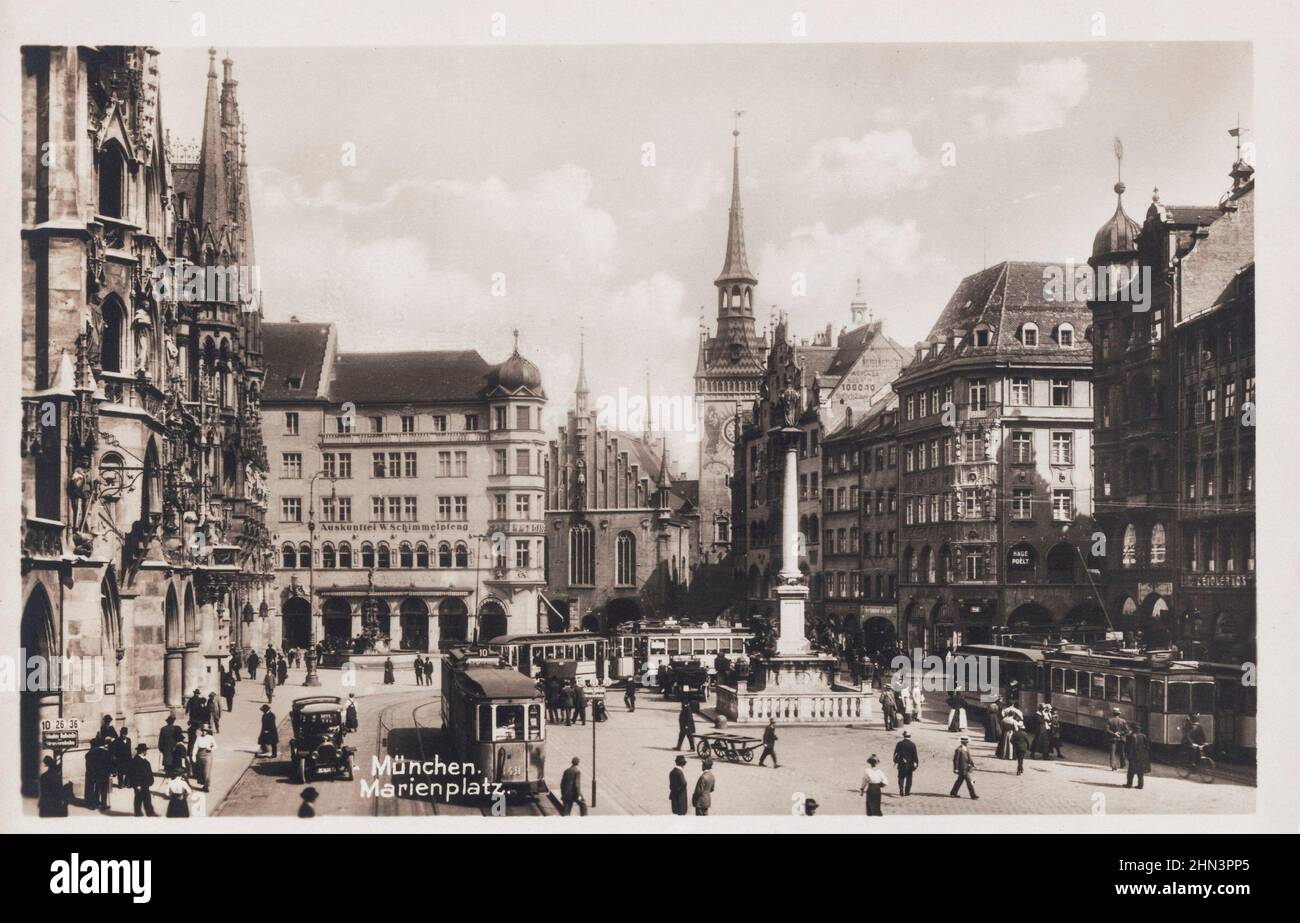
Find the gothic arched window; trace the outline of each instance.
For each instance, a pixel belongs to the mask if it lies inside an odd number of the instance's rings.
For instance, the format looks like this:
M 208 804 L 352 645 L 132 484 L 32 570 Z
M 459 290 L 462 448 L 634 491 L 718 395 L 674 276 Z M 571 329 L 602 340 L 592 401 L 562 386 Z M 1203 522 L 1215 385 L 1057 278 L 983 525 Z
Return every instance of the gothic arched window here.
M 103 325 L 101 339 L 100 364 L 103 371 L 119 373 L 125 371 L 127 366 L 126 349 L 128 341 L 125 309 L 115 297 L 105 301 L 102 311 Z
M 636 539 L 633 533 L 627 531 L 619 532 L 616 545 L 616 584 L 622 586 L 635 586 L 637 577 L 636 544 Z
M 297 567 L 296 549 L 292 543 L 285 543 L 282 547 L 282 567 L 286 569 L 293 569 Z
M 569 584 L 574 585 L 594 585 L 595 561 L 596 557 L 595 552 L 594 532 L 590 524 L 584 522 L 572 526 L 569 531 Z

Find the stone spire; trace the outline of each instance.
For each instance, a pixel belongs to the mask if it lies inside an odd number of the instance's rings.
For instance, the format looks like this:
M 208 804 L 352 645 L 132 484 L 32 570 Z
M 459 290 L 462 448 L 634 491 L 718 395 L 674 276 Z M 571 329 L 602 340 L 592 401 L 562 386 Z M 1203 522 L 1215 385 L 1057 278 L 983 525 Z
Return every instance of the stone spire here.
M 222 122 L 223 110 L 216 66 L 216 48 L 210 48 L 203 127 L 201 138 L 199 174 L 196 194 L 197 204 L 194 217 L 199 228 L 211 230 L 215 238 L 230 221 L 231 212 L 226 165 L 226 151 Z
M 587 412 L 589 392 L 585 369 L 585 333 L 580 329 L 580 359 L 577 382 L 575 389 L 575 410 L 578 416 L 584 416 Z
M 733 132 L 733 178 L 731 202 L 729 210 L 729 220 L 727 244 L 723 268 L 715 283 L 719 288 L 742 283 L 752 286 L 758 283 L 748 265 L 745 244 L 739 182 L 739 153 L 738 142 L 739 132 L 737 127 Z

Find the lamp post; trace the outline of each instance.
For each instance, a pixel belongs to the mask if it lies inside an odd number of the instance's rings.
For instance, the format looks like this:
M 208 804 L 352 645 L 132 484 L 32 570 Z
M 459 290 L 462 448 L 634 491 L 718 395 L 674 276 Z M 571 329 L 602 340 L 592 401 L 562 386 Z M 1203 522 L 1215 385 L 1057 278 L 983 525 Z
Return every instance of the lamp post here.
M 314 561 L 315 557 L 314 536 L 316 526 L 314 506 L 314 486 L 317 479 L 325 474 L 322 470 L 312 475 L 309 484 L 309 508 L 308 519 L 309 541 L 309 645 L 306 654 L 306 675 L 304 681 L 304 686 L 319 686 L 321 682 L 317 667 L 317 651 L 314 584 Z M 335 496 L 332 476 L 331 497 Z

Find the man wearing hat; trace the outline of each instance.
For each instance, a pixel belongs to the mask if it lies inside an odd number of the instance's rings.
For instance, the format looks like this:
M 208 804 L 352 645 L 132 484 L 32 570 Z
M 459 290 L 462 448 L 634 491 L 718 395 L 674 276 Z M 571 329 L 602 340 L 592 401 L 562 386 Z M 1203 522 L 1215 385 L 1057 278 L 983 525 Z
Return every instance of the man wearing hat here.
M 978 800 L 978 796 L 975 791 L 969 775 L 975 767 L 974 761 L 969 751 L 968 746 L 970 739 L 968 735 L 961 735 L 959 746 L 954 750 L 953 763 L 953 771 L 957 777 L 949 795 L 954 798 L 960 798 L 959 791 L 964 781 L 971 800 Z
M 302 802 L 298 811 L 298 818 L 310 818 L 315 816 L 315 812 L 313 806 L 314 801 L 318 798 L 319 793 L 313 786 L 307 786 L 301 793 Z
M 773 760 L 774 768 L 779 768 L 775 751 L 775 743 L 778 739 L 776 733 L 776 718 L 770 718 L 768 725 L 764 730 L 762 737 L 763 748 L 759 761 L 759 766 L 763 766 L 766 759 L 770 756 Z
M 906 796 L 910 793 L 914 771 L 919 765 L 919 755 L 915 744 L 911 739 L 909 731 L 903 730 L 902 737 L 896 745 L 893 760 L 897 767 L 899 791 L 900 796 Z
M 155 780 L 153 769 L 146 755 L 148 749 L 147 744 L 141 743 L 136 746 L 136 755 L 131 759 L 128 770 L 128 782 L 134 793 L 134 816 L 157 816 L 153 808 L 151 788 Z
M 570 815 L 574 803 L 579 806 L 581 816 L 588 816 L 588 807 L 581 791 L 581 773 L 579 768 L 580 758 L 576 756 L 572 758 L 570 767 L 565 770 L 561 779 L 561 813 L 565 816 Z
M 261 722 L 261 731 L 258 738 L 259 750 L 259 755 L 265 755 L 267 748 L 270 747 L 270 756 L 276 759 L 278 752 L 278 734 L 276 718 L 269 705 L 265 704 L 261 706 L 262 717 Z
M 1112 707 L 1111 717 L 1107 721 L 1106 726 L 1110 741 L 1110 748 L 1109 759 L 1111 772 L 1117 770 L 1116 761 L 1118 758 L 1118 768 L 1126 768 L 1125 745 L 1130 732 L 1128 724 L 1121 716 L 1121 710 L 1117 707 Z
M 814 799 L 810 797 L 805 799 L 804 806 L 804 815 L 809 817 L 814 816 L 819 806 L 818 802 Z
M 687 758 L 679 754 L 675 759 L 675 766 L 670 772 L 670 803 L 673 814 L 683 816 L 688 813 L 688 783 L 683 768 L 687 763 Z
M 703 770 L 697 781 L 692 797 L 692 801 L 696 816 L 707 816 L 711 805 L 711 799 L 715 786 L 715 777 L 711 771 L 713 764 L 712 759 L 705 758 L 702 764 Z
M 878 767 L 879 760 L 875 754 L 871 754 L 867 761 L 868 765 L 865 771 L 858 794 L 866 796 L 866 816 L 883 816 L 881 801 L 883 788 L 888 783 L 884 774 Z

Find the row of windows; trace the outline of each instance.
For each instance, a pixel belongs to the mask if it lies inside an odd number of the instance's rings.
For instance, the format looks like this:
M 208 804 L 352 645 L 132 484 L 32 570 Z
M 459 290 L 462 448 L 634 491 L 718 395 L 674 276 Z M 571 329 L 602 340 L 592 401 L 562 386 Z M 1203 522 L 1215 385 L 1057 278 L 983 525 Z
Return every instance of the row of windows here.
M 904 420 L 911 421 L 942 413 L 952 402 L 952 386 L 945 386 L 940 400 L 940 391 L 938 387 L 913 393 L 904 399 Z M 967 409 L 971 411 L 983 411 L 988 409 L 990 400 L 989 380 L 985 378 L 972 378 L 967 381 Z M 1048 405 L 1054 407 L 1073 407 L 1073 381 L 1069 378 L 1050 378 L 1048 390 Z M 1033 406 L 1032 378 L 1025 376 L 1017 376 L 1010 379 L 1007 403 L 1011 406 Z
M 1238 409 L 1244 410 L 1246 405 L 1254 406 L 1256 394 L 1255 378 L 1252 374 L 1245 377 L 1242 383 L 1240 409 L 1238 405 L 1238 383 L 1234 380 L 1219 383 L 1209 382 L 1187 391 L 1184 403 L 1186 425 L 1191 426 L 1214 423 L 1219 419 L 1220 397 L 1222 402 L 1222 419 L 1226 422 L 1237 420 Z
M 402 542 L 394 551 L 386 542 L 362 544 L 355 560 L 351 543 L 343 542 L 337 545 L 327 542 L 321 546 L 320 559 L 322 569 L 346 569 L 358 566 L 363 569 L 418 568 L 470 568 L 470 554 L 466 543 L 440 543 L 433 552 L 425 542 L 416 543 Z M 284 543 L 281 549 L 281 566 L 286 569 L 307 569 L 311 567 L 311 546 L 307 543 Z M 513 544 L 514 567 L 530 568 L 532 559 L 532 541 L 525 539 L 516 539 Z M 506 567 L 507 548 L 503 547 L 497 550 L 495 560 L 498 567 Z
M 904 502 L 904 522 L 908 525 L 958 521 L 965 519 L 982 519 L 994 514 L 993 501 L 985 488 L 972 487 L 946 493 L 907 498 Z M 1054 488 L 1049 491 L 1053 522 L 1071 522 L 1075 516 L 1074 490 L 1069 488 Z M 1014 520 L 1030 520 L 1034 518 L 1033 488 L 1013 488 L 1011 498 L 1011 515 Z
M 867 574 L 860 571 L 850 572 L 827 572 L 817 575 L 818 597 L 823 598 L 868 598 L 880 600 L 893 600 L 897 598 L 897 575 Z
M 371 522 L 414 522 L 419 520 L 417 496 L 371 496 Z M 436 497 L 438 521 L 466 521 L 468 517 L 468 497 L 464 495 L 445 495 Z M 327 496 L 321 498 L 322 522 L 352 523 L 352 497 Z M 281 497 L 281 521 L 289 523 L 301 523 L 303 510 L 301 497 Z
M 418 453 L 414 451 L 371 452 L 371 476 L 377 479 L 415 478 L 419 476 Z M 436 476 L 441 478 L 468 477 L 468 451 L 436 451 Z M 322 456 L 322 474 L 330 479 L 350 479 L 353 475 L 352 452 L 324 452 Z M 298 479 L 303 477 L 304 466 L 302 452 L 284 452 L 282 456 L 281 479 Z M 540 451 L 535 466 L 532 449 L 516 449 L 514 474 L 539 474 L 542 464 Z M 493 455 L 493 475 L 509 474 L 507 449 L 495 449 Z
M 596 553 L 595 531 L 589 523 L 580 523 L 571 527 L 569 531 L 569 585 L 590 586 L 595 585 Z M 615 554 L 615 582 L 617 586 L 634 587 L 637 581 L 636 535 L 625 530 L 617 534 Z
M 447 414 L 430 414 L 427 418 L 431 428 L 426 430 L 419 428 L 426 415 L 404 414 L 397 416 L 398 431 L 405 433 L 428 432 L 449 432 L 453 422 L 461 425 L 458 431 L 475 432 L 480 430 L 480 416 L 476 413 L 467 413 L 454 418 Z M 515 409 L 514 430 L 531 430 L 540 429 L 542 421 L 541 409 L 519 404 Z M 299 411 L 287 411 L 284 415 L 284 434 L 294 436 L 301 435 L 301 419 Z M 355 414 L 342 414 L 335 417 L 335 432 L 342 434 L 355 432 Z M 507 430 L 509 421 L 508 407 L 493 407 L 493 430 Z M 380 434 L 387 432 L 388 418 L 383 415 L 367 415 L 369 433 Z
M 882 446 L 873 449 L 832 452 L 828 450 L 826 465 L 829 473 L 854 472 L 860 470 L 865 473 L 897 468 L 897 446 L 892 445 Z
M 914 444 L 904 447 L 904 473 L 926 470 L 963 462 L 978 462 L 991 460 L 992 453 L 988 431 L 971 430 L 960 434 Z M 1072 431 L 1053 431 L 1050 435 L 1049 463 L 1053 465 L 1074 465 L 1075 437 Z M 1034 462 L 1033 435 L 1032 431 L 1014 431 L 1010 433 L 1009 457 L 1012 464 L 1028 464 Z

